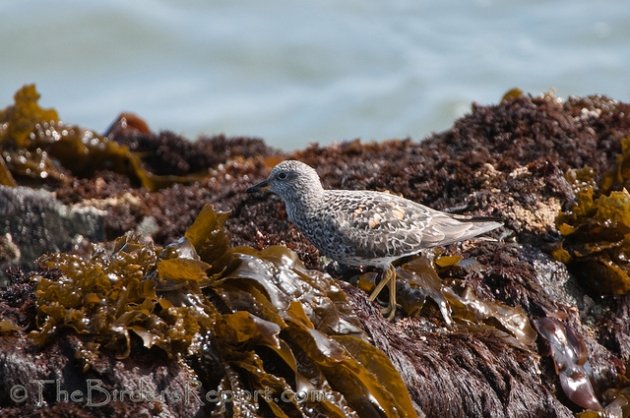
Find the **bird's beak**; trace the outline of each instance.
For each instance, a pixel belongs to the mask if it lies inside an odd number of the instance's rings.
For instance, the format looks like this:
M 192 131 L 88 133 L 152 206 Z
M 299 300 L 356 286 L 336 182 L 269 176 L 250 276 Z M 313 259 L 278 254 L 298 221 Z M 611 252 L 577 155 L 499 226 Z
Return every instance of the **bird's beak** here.
M 260 191 L 261 189 L 265 189 L 269 187 L 269 182 L 267 179 L 253 186 L 249 187 L 246 191 L 248 193 L 254 193 Z

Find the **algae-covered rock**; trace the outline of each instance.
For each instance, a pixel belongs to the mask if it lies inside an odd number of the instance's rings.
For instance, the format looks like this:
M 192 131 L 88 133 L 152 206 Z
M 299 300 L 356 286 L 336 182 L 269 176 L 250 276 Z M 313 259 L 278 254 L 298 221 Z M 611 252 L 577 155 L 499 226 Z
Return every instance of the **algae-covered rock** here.
M 247 248 L 230 248 L 222 229 L 227 214 L 216 213 L 207 205 L 182 239 L 165 247 L 145 242 L 131 233 L 109 244 L 97 244 L 82 255 L 60 253 L 44 257 L 40 262 L 46 273 L 35 277 L 38 326 L 30 335 L 32 342 L 41 348 L 63 339 L 65 335 L 78 336 L 81 348 L 76 354 L 85 374 L 91 370 L 91 358 L 110 352 L 127 365 L 158 349 L 174 362 L 190 361 L 202 384 L 195 387 L 196 393 L 239 393 L 227 408 L 248 410 L 256 414 L 293 415 L 415 417 L 417 413 L 400 376 L 387 357 L 370 343 L 341 291 L 332 279 L 318 272 L 307 270 L 292 252 L 282 247 L 271 247 L 260 252 Z M 221 399 L 205 402 L 201 410 L 227 413 Z M 196 359 L 215 358 L 212 368 Z M 252 402 L 247 393 L 268 394 Z M 88 379 L 81 373 L 76 379 Z M 5 391 L 0 399 L 7 399 Z
M 36 91 L 27 88 L 19 94 L 20 109 L 2 115 L 26 114 L 22 149 L 12 139 L 1 142 L 0 179 L 4 184 L 46 188 L 67 208 L 87 207 L 104 212 L 104 244 L 89 245 L 87 239 L 67 252 L 49 254 L 33 272 L 8 269 L 8 286 L 0 291 L 0 372 L 3 382 L 18 384 L 48 376 L 59 379 L 62 388 L 86 389 L 88 378 L 101 379 L 106 389 L 141 388 L 144 375 L 152 391 L 164 389 L 180 397 L 143 402 L 114 401 L 106 407 L 90 408 L 81 403 L 56 403 L 55 386 L 46 386 L 45 404 L 38 406 L 11 401 L 7 387 L 0 387 L 0 414 L 28 416 L 128 416 L 132 415 L 199 416 L 395 416 L 410 412 L 431 416 L 568 417 L 599 401 L 604 413 L 623 414 L 626 367 L 630 359 L 630 303 L 627 296 L 602 295 L 591 288 L 571 262 L 612 254 L 624 245 L 625 238 L 604 228 L 583 235 L 594 206 L 606 202 L 601 219 L 621 215 L 624 205 L 612 210 L 626 184 L 618 178 L 598 188 L 599 181 L 617 172 L 622 139 L 630 135 L 630 105 L 600 96 L 561 99 L 548 94 L 536 97 L 514 90 L 495 106 L 475 106 L 450 129 L 421 141 L 407 139 L 368 143 L 359 140 L 283 153 L 270 149 L 260 139 L 212 137 L 193 142 L 169 132 L 154 133 L 136 116 L 122 114 L 105 136 L 61 122 L 53 114 L 36 106 Z M 401 315 L 393 322 L 385 321 L 366 295 L 378 272 L 328 268 L 334 277 L 327 276 L 316 249 L 287 221 L 283 204 L 275 198 L 242 193 L 280 160 L 288 158 L 300 159 L 315 167 L 328 188 L 388 190 L 437 209 L 502 219 L 506 228 L 492 236 L 499 242 L 469 241 L 437 250 L 435 263 L 419 258 L 400 260 L 397 285 Z M 15 262 L 24 250 L 14 233 L 0 234 L 0 261 Z M 561 333 L 534 333 L 531 324 L 555 318 L 581 342 L 578 348 Z M 103 153 L 69 140 L 57 149 L 50 144 L 65 128 L 71 138 L 83 133 Z M 163 182 L 155 189 L 142 181 L 134 166 L 156 176 L 197 181 Z M 583 186 L 595 186 L 590 201 L 565 173 L 591 166 L 591 175 L 576 174 Z M 87 152 L 89 164 L 72 164 L 71 144 Z M 218 210 L 231 211 L 230 218 L 207 209 L 194 221 L 208 201 Z M 593 391 L 573 391 L 571 385 L 588 381 Z M 10 121 L 0 123 L 0 134 L 5 140 Z M 579 374 L 574 378 L 556 367 L 574 368 Z M 554 219 L 559 210 L 569 217 L 557 224 Z M 568 266 L 549 257 L 552 253 L 569 262 Z M 361 289 L 343 282 L 357 279 Z M 316 398 L 296 398 L 309 393 Z

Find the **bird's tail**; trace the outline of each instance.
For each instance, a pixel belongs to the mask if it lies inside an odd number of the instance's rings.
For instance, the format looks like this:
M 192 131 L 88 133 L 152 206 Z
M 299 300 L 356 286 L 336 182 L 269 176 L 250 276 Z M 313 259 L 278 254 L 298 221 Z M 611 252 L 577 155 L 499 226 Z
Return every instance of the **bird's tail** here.
M 458 241 L 462 241 L 470 239 L 486 233 L 504 225 L 494 220 L 487 220 L 488 218 L 456 216 L 443 214 L 434 217 L 432 221 L 437 228 L 441 233 L 441 239 L 436 240 L 435 245 L 447 245 Z
M 474 216 L 466 215 L 450 214 L 450 217 L 458 221 L 468 224 L 472 224 L 471 228 L 467 231 L 468 232 L 464 235 L 468 237 L 464 239 L 471 238 L 475 236 L 480 235 L 493 230 L 502 226 L 503 224 L 498 217 L 484 216 Z
M 472 223 L 471 227 L 464 235 L 464 239 L 469 239 L 486 233 L 503 226 L 503 223 L 495 221 L 482 221 L 475 220 L 471 221 L 465 221 Z

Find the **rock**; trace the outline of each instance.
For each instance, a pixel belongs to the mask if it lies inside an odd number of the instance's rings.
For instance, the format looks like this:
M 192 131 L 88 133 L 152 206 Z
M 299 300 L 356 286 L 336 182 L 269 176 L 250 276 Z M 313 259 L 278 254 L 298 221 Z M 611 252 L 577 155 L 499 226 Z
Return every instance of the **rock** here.
M 38 352 L 35 356 L 26 348 L 30 345 L 23 336 L 0 338 L 0 378 L 4 384 L 0 394 L 0 405 L 17 405 L 9 408 L 0 408 L 2 416 L 35 417 L 47 410 L 47 416 L 84 416 L 97 417 L 130 416 L 193 417 L 201 411 L 203 406 L 199 391 L 200 384 L 196 381 L 192 369 L 182 362 L 171 361 L 163 356 L 155 355 L 133 360 L 120 361 L 107 356 L 93 356 L 85 359 L 86 351 L 81 340 L 75 336 L 60 337 L 55 343 Z
M 531 97 L 515 94 L 495 106 L 473 105 L 469 114 L 455 122 L 452 128 L 421 141 L 393 140 L 377 143 L 347 142 L 286 153 L 270 149 L 257 139 L 207 138 L 198 143 L 189 143 L 174 134 L 120 129 L 112 130 L 110 138 L 141 153 L 145 165 L 164 176 L 200 173 L 196 183 L 176 184 L 150 193 L 119 172 L 104 170 L 87 177 L 70 177 L 70 181 L 48 186 L 56 194 L 24 188 L 0 188 L 0 262 L 33 268 L 32 261 L 43 252 L 70 249 L 79 236 L 92 240 L 111 240 L 131 230 L 151 235 L 155 243 L 166 244 L 178 240 L 206 202 L 232 213 L 226 224 L 232 245 L 245 245 L 258 249 L 281 244 L 293 249 L 310 269 L 325 269 L 315 248 L 288 223 L 281 201 L 271 196 L 254 196 L 243 193 L 248 186 L 267 175 L 269 168 L 285 158 L 301 159 L 317 169 L 326 187 L 389 191 L 438 209 L 501 218 L 507 227 L 494 235 L 498 242 L 468 242 L 441 249 L 443 255 L 460 257 L 462 261 L 440 270 L 441 284 L 459 294 L 472 289 L 479 301 L 499 304 L 508 312 L 522 312 L 531 322 L 551 316 L 567 334 L 577 337 L 570 345 L 558 347 L 541 338 L 539 344 L 521 345 L 494 316 L 487 320 L 472 317 L 449 326 L 434 303 L 428 300 L 412 317 L 400 317 L 393 323 L 382 320 L 377 304 L 368 302 L 365 292 L 342 281 L 355 279 L 357 272 L 337 269 L 334 275 L 373 344 L 387 355 L 405 382 L 418 411 L 429 416 L 568 417 L 582 409 L 564 394 L 551 353 L 580 346 L 573 365 L 581 373 L 586 373 L 600 402 L 605 404 L 604 391 L 619 382 L 630 361 L 630 296 L 599 296 L 582 286 L 565 266 L 551 257 L 552 248 L 561 238 L 555 223 L 556 214 L 572 205 L 576 195 L 565 175 L 569 169 L 591 168 L 597 181 L 605 176 L 621 151 L 620 140 L 630 134 L 630 105 L 599 96 L 561 100 L 550 95 Z M 0 294 L 0 317 L 28 331 L 37 328 L 35 298 L 27 275 L 14 273 L 11 286 Z M 61 336 L 54 346 L 37 354 L 50 363 L 43 369 L 54 375 L 53 360 L 66 366 L 77 352 L 79 336 Z M 12 359 L 0 358 L 4 380 L 16 383 L 37 370 L 37 362 L 8 348 Z M 101 354 L 102 373 L 111 377 L 113 386 L 139 377 L 127 368 L 142 359 L 119 361 Z M 151 358 L 180 382 L 199 378 L 176 362 Z M 51 417 L 67 413 L 86 414 L 85 408 L 51 402 L 46 408 Z M 12 332 L 0 337 L 1 344 L 24 345 L 23 335 Z M 0 413 L 16 411 L 10 400 L 0 399 Z M 180 413 L 180 404 L 164 405 L 165 415 Z M 265 362 L 265 369 L 276 370 L 278 363 Z M 400 281 L 399 291 L 410 285 Z M 165 382 L 152 373 L 152 381 Z M 104 415 L 123 410 L 107 409 Z
M 87 206 L 74 205 L 68 206 L 57 201 L 53 193 L 43 190 L 24 187 L 17 187 L 13 188 L 0 186 L 0 238 L 0 251 L 2 255 L 2 267 L 17 265 L 27 270 L 33 269 L 33 262 L 44 253 L 66 251 L 82 239 L 93 241 L 100 241 L 104 239 L 104 218 L 107 212 Z

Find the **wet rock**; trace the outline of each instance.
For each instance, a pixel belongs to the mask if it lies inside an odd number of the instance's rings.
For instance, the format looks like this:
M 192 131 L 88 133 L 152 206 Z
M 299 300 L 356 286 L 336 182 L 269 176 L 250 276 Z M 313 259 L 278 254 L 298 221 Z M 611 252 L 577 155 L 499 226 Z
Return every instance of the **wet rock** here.
M 373 305 L 368 303 L 364 294 L 354 287 L 345 286 L 346 291 L 373 339 L 374 344 L 388 354 L 406 381 L 412 397 L 428 416 L 442 416 L 463 417 L 478 416 L 507 417 L 540 416 L 573 417 L 571 410 L 554 396 L 552 385 L 540 373 L 537 356 L 509 345 L 495 335 L 460 331 L 409 319 L 403 319 L 394 323 L 384 320 Z
M 34 352 L 30 341 L 24 336 L 0 338 L 0 378 L 3 383 L 0 393 L 0 416 L 40 417 L 44 413 L 48 416 L 71 416 L 102 417 L 142 415 L 173 417 L 195 417 L 202 408 L 202 400 L 199 395 L 199 385 L 192 370 L 186 364 L 171 361 L 162 356 L 148 354 L 139 359 L 117 360 L 109 356 L 91 354 L 89 359 L 85 358 L 86 346 L 77 336 L 63 336 L 44 349 Z
M 606 407 L 605 391 L 622 382 L 630 356 L 630 304 L 628 296 L 593 295 L 564 264 L 552 258 L 552 251 L 561 238 L 555 215 L 571 207 L 577 196 L 566 176 L 567 170 L 591 167 L 596 183 L 606 176 L 621 150 L 621 139 L 630 135 L 630 105 L 604 97 L 572 98 L 564 101 L 547 94 L 536 98 L 514 93 L 495 106 L 475 106 L 450 129 L 421 141 L 396 139 L 379 143 L 346 142 L 324 147 L 315 145 L 292 153 L 281 153 L 252 138 L 204 138 L 194 143 L 168 132 L 156 134 L 136 122 L 115 127 L 108 134 L 108 139 L 129 148 L 150 172 L 164 176 L 196 175 L 194 183 L 182 182 L 149 191 L 122 170 L 99 169 L 77 177 L 63 171 L 69 180 L 45 185 L 55 193 L 65 214 L 78 203 L 98 213 L 103 227 L 90 240 L 112 240 L 132 229 L 151 236 L 154 243 L 169 244 L 183 235 L 205 203 L 232 213 L 226 224 L 231 244 L 261 249 L 280 244 L 294 250 L 309 268 L 323 270 L 326 264 L 317 251 L 287 220 L 283 204 L 274 196 L 254 196 L 243 193 L 248 186 L 266 176 L 273 165 L 285 158 L 298 158 L 317 168 L 326 187 L 386 190 L 441 210 L 501 218 L 507 227 L 493 234 L 498 242 L 478 241 L 455 244 L 439 250 L 437 256 L 458 259 L 439 268 L 441 285 L 463 298 L 471 288 L 475 294 L 468 300 L 479 308 L 501 307 L 481 321 L 457 319 L 448 324 L 435 301 L 429 297 L 409 318 L 400 316 L 392 323 L 383 320 L 377 304 L 368 302 L 364 291 L 343 282 L 357 278 L 358 272 L 330 269 L 350 304 L 371 342 L 385 353 L 404 380 L 417 411 L 432 416 L 570 416 L 582 410 L 571 393 L 564 393 L 553 357 L 542 341 L 528 345 L 516 340 L 497 312 L 516 312 L 513 322 L 556 318 L 582 342 L 576 353 L 589 361 L 564 362 L 581 366 L 599 402 Z M 26 275 L 17 272 L 11 276 L 12 285 L 0 294 L 0 318 L 27 330 L 35 329 L 33 287 Z M 0 232 L 0 256 L 12 263 L 27 252 L 31 260 L 49 246 L 26 248 L 27 239 L 6 226 Z M 214 369 L 222 360 L 211 356 L 191 362 L 195 371 Z M 54 244 L 60 249 L 69 249 L 77 227 Z M 205 380 L 241 381 L 237 375 L 228 372 Z M 265 368 L 281 373 L 281 363 L 267 360 Z M 399 280 L 399 292 L 414 294 L 409 283 Z M 566 345 L 554 341 L 556 352 L 573 355 Z M 5 325 L 7 337 L 21 345 L 10 325 Z M 253 306 L 243 298 L 239 309 Z M 51 210 L 41 202 L 43 214 Z
M 74 244 L 83 239 L 98 241 L 104 239 L 104 224 L 105 212 L 88 206 L 68 206 L 57 201 L 52 193 L 41 190 L 22 187 L 11 188 L 0 185 L 0 235 L 4 235 L 2 250 L 5 265 L 18 265 L 26 269 L 32 268 L 34 260 L 45 253 L 69 250 Z
M 7 232 L 4 236 L 0 236 L 0 270 L 3 270 L 10 265 L 16 265 L 19 263 L 21 256 L 20 250 L 13 241 L 11 234 Z

